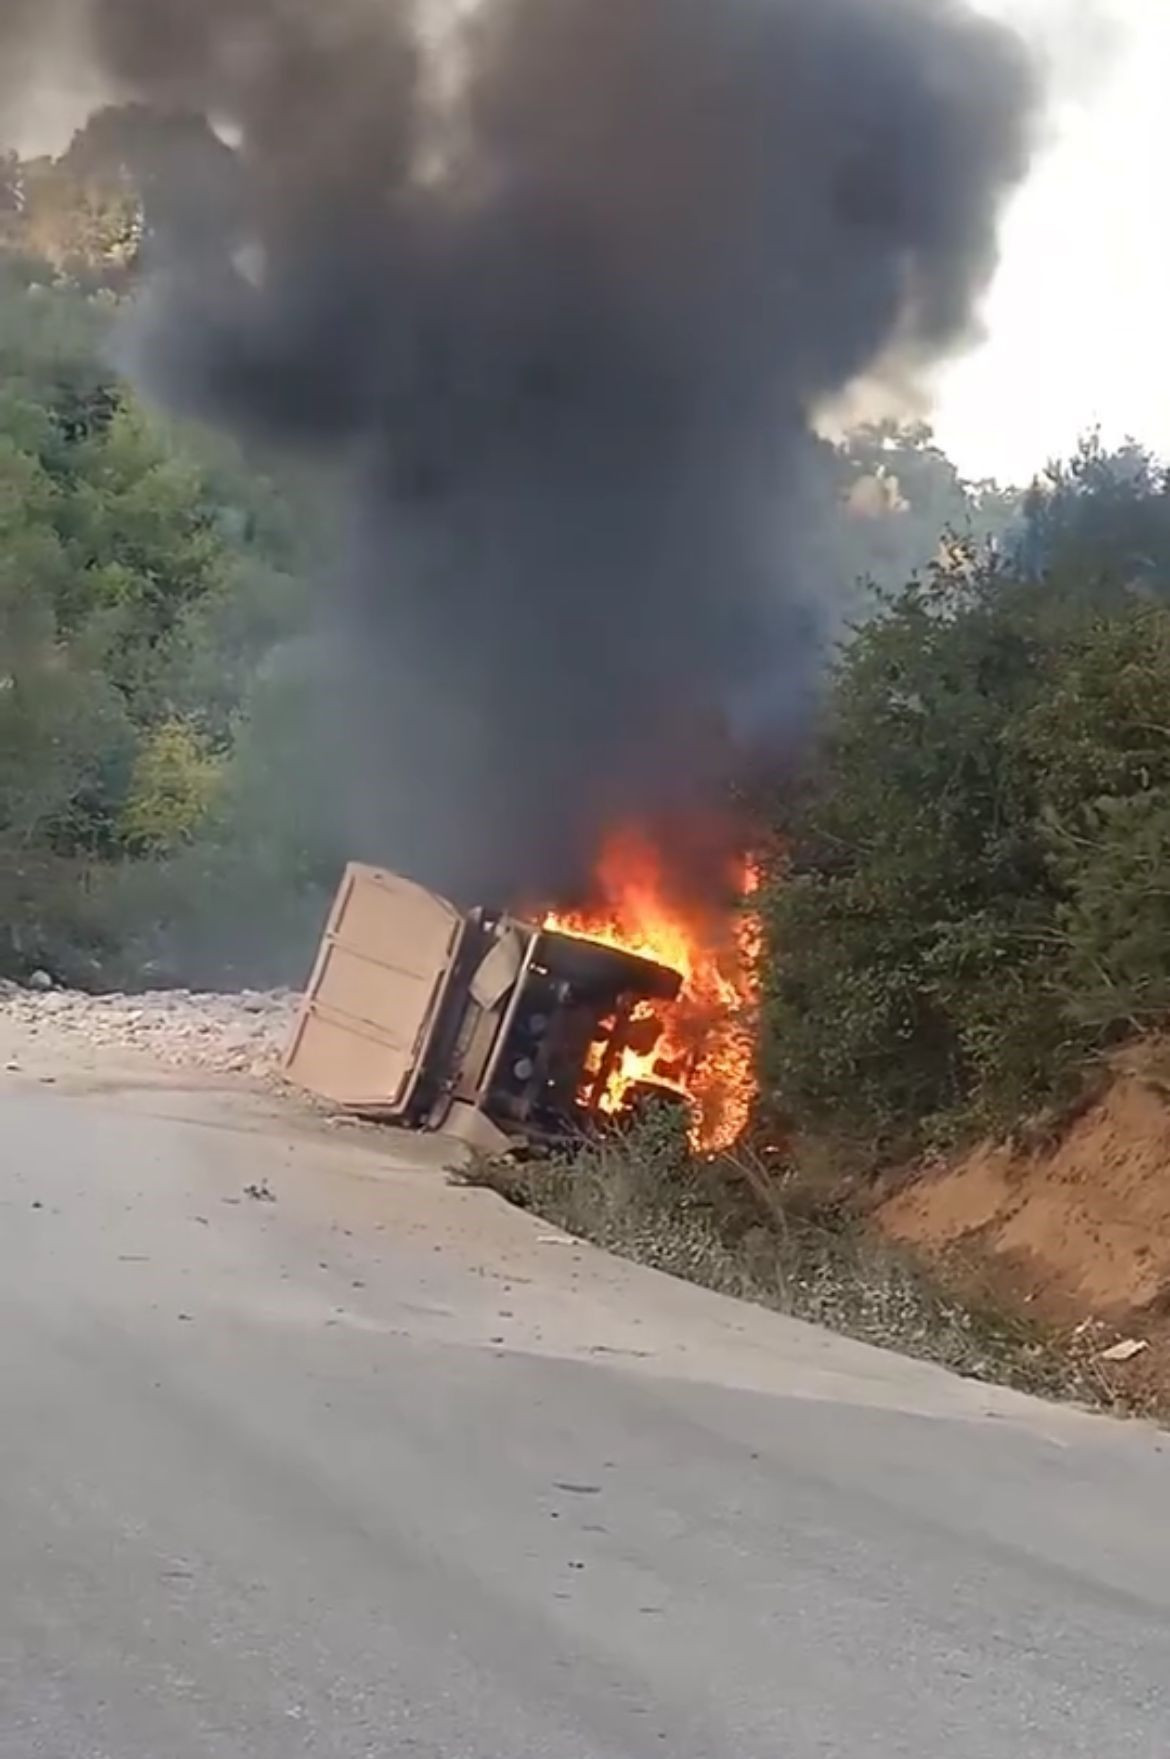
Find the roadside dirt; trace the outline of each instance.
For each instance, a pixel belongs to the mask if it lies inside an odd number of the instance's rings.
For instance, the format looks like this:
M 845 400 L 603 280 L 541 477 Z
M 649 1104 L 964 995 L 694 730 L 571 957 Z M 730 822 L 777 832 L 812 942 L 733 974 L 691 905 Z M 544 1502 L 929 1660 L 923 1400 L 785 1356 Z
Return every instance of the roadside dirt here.
M 1095 1363 L 1104 1390 L 1131 1407 L 1170 1412 L 1170 1045 L 1152 1042 L 1119 1061 L 1114 1079 L 1102 1097 L 1072 1122 L 1059 1142 L 1030 1152 L 1008 1147 L 983 1147 L 951 1167 L 913 1177 L 878 1207 L 875 1219 L 886 1234 L 929 1258 L 958 1291 L 992 1297 L 1057 1330 L 1080 1355 Z

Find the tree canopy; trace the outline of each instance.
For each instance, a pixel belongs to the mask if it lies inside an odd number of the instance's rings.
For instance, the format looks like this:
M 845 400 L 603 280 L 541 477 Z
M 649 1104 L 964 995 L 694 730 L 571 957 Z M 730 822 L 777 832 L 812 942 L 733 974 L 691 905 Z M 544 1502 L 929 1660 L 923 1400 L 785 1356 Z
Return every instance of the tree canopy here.
M 48 271 L 30 275 L 27 261 L 0 267 L 0 870 L 5 876 L 0 914 L 0 963 L 43 956 L 54 932 L 36 922 L 47 873 L 75 874 L 83 863 L 170 852 L 191 839 L 206 817 L 262 656 L 303 621 L 306 542 L 275 486 L 226 444 L 174 429 L 142 406 L 108 363 L 114 297 Z
M 769 1082 L 778 1104 L 796 1119 L 850 1130 L 872 1143 L 1005 1121 L 1058 1092 L 1064 1080 L 1125 1033 L 1164 1021 L 1170 996 L 1170 895 L 1165 887 L 1170 824 L 1170 486 L 1155 462 L 1132 448 L 1113 458 L 1092 443 L 1031 495 L 1023 527 L 1012 543 L 994 553 L 957 545 L 929 571 L 888 596 L 840 657 L 818 758 L 786 816 L 767 898 L 766 1039 Z

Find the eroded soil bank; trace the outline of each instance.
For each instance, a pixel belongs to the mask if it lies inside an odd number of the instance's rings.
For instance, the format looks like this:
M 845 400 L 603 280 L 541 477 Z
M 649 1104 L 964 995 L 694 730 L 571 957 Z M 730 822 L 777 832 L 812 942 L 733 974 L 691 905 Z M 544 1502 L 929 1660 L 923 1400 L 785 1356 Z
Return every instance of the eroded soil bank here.
M 877 1207 L 876 1221 L 887 1236 L 926 1256 L 953 1285 L 1007 1303 L 1067 1337 L 1070 1348 L 1100 1363 L 1103 1378 L 1128 1404 L 1170 1412 L 1170 1043 L 1153 1040 L 1126 1053 L 1100 1095 L 1042 1147 L 984 1146 L 954 1164 L 914 1175 Z

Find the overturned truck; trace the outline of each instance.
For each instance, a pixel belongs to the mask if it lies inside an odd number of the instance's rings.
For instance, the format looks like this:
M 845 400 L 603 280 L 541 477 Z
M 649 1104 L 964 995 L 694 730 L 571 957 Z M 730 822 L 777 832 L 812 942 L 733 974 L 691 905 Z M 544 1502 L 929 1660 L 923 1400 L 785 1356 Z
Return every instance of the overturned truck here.
M 681 975 L 652 961 L 483 908 L 462 912 L 444 898 L 398 875 L 351 863 L 334 902 L 286 1056 L 286 1073 L 295 1083 L 356 1115 L 450 1133 L 485 1151 L 496 1152 L 520 1138 L 553 1140 L 604 1126 L 611 1117 L 612 1077 L 628 1045 L 642 1049 L 659 1029 L 652 1009 L 678 997 Z

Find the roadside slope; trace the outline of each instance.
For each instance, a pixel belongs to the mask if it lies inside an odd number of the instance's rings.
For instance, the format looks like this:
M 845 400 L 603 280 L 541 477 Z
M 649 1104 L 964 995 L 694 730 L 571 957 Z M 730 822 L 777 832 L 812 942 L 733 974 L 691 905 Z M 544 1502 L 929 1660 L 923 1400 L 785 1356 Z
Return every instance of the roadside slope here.
M 913 1177 L 877 1208 L 876 1220 L 887 1236 L 928 1256 L 958 1287 L 978 1287 L 1094 1349 L 1111 1383 L 1129 1400 L 1170 1409 L 1170 1073 L 1170 1047 L 1151 1041 L 1120 1058 L 1108 1088 L 1070 1123 L 1058 1140 L 1035 1149 L 985 1145 L 949 1167 Z M 1129 1362 L 1109 1361 L 1104 1353 L 1120 1343 L 1134 1349 Z

